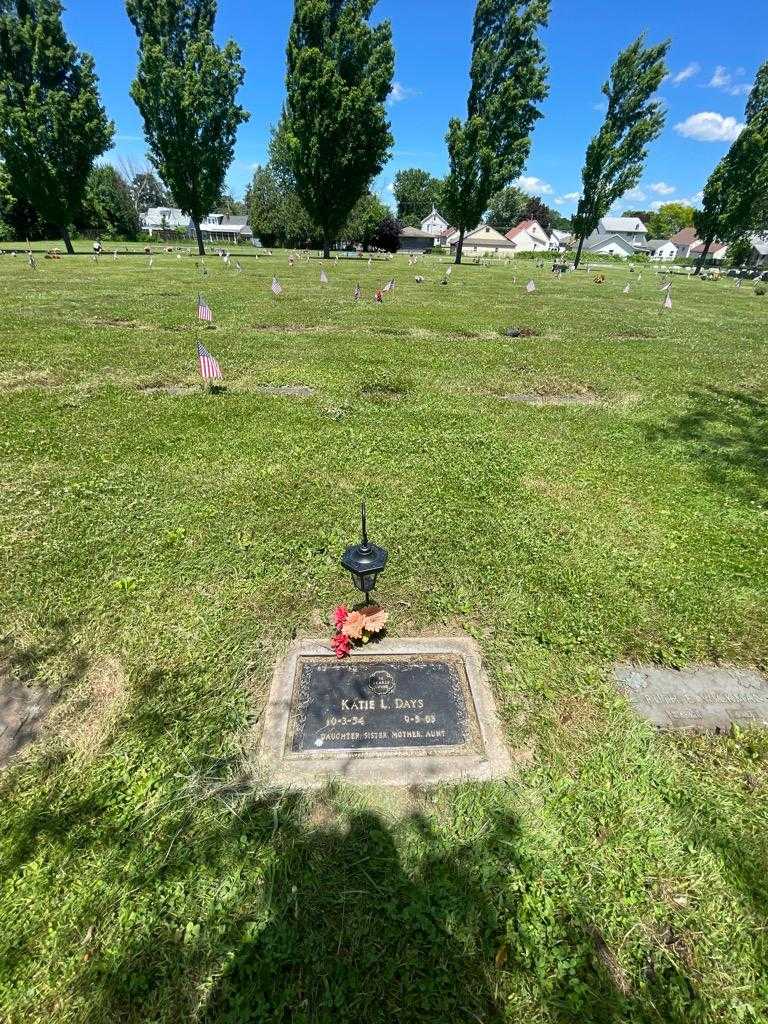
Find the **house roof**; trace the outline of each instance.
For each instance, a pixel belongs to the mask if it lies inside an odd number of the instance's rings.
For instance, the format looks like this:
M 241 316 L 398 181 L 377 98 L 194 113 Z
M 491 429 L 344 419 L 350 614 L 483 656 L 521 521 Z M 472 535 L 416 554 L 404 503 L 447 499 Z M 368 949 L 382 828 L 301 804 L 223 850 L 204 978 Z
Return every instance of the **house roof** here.
M 518 235 L 524 231 L 528 231 L 535 226 L 546 236 L 546 233 L 536 219 L 528 219 L 521 222 L 506 233 L 505 237 L 511 241 Z
M 679 246 L 692 245 L 699 240 L 695 227 L 686 227 L 670 237 L 670 241 Z
M 722 251 L 727 248 L 726 244 L 718 241 L 714 241 L 709 248 L 709 254 Z M 705 246 L 705 242 L 700 242 L 691 248 L 691 253 L 700 254 L 704 252 Z
M 399 237 L 420 238 L 432 240 L 434 236 L 429 233 L 413 227 L 405 227 L 399 232 Z
M 754 250 L 761 256 L 768 255 L 768 235 L 753 235 L 750 240 Z
M 645 245 L 652 251 L 661 248 L 666 245 L 672 244 L 674 247 L 675 243 L 670 239 L 648 239 Z
M 510 240 L 488 224 L 482 223 L 465 235 L 465 242 L 470 241 L 476 242 L 482 240 L 500 247 L 506 247 Z
M 434 216 L 438 217 L 442 222 L 447 224 L 447 221 L 445 219 L 433 205 L 432 210 L 428 213 L 426 217 L 422 218 L 422 223 Z
M 562 230 L 556 229 L 551 229 L 550 236 L 551 238 L 555 238 L 558 241 L 564 241 L 570 237 L 570 233 Z
M 646 233 L 647 229 L 641 220 L 636 217 L 605 217 L 600 220 L 600 224 L 606 233 L 610 234 L 617 233 Z
M 629 242 L 620 235 L 614 234 L 606 234 L 608 235 L 595 236 L 590 240 L 586 240 L 584 248 L 590 251 L 600 249 L 608 245 L 612 242 L 615 242 L 622 247 L 629 253 L 636 252 L 636 248 Z

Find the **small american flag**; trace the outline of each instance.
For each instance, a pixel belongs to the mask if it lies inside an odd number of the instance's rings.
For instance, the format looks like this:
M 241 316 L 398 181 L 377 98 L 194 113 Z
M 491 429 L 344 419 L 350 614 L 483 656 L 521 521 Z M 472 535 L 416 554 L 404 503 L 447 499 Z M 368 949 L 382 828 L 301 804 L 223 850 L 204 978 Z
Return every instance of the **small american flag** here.
M 393 278 L 388 281 L 383 290 L 386 293 L 395 290 L 395 279 Z
M 321 269 L 320 274 L 320 283 L 323 284 L 328 284 L 328 278 L 325 272 L 325 270 Z
M 197 315 L 199 320 L 208 322 L 212 322 L 213 318 L 212 311 L 201 295 L 198 295 L 197 310 Z
M 283 288 L 274 276 L 271 287 L 272 292 L 277 296 L 283 293 Z
M 239 261 L 235 261 L 235 268 L 237 273 L 242 273 L 242 269 L 243 269 Z
M 446 270 L 446 276 L 450 277 L 450 276 L 452 273 L 452 266 L 448 266 L 448 267 Z
M 359 284 L 357 284 L 354 294 L 354 298 L 356 302 L 360 300 L 361 296 L 361 288 Z
M 629 294 L 630 292 L 630 286 L 628 283 L 623 290 L 624 295 L 625 294 Z
M 668 309 L 672 309 L 673 304 L 671 294 L 668 293 L 665 299 L 664 304 L 664 308 Z
M 536 286 L 533 280 L 530 280 L 527 285 L 526 288 L 527 292 L 530 293 L 534 292 L 536 290 Z
M 200 373 L 204 380 L 218 379 L 222 377 L 221 369 L 218 362 L 207 350 L 200 342 L 197 342 L 197 349 L 199 369 Z

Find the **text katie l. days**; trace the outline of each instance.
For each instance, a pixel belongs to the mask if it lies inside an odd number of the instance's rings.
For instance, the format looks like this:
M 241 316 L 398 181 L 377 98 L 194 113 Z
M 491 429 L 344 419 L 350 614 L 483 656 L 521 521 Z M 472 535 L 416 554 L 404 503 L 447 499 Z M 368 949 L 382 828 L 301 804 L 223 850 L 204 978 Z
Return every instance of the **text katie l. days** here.
M 394 698 L 393 704 L 387 702 L 384 698 L 374 699 L 357 699 L 349 698 L 341 700 L 341 711 L 364 711 L 387 710 L 420 710 L 424 708 L 424 699 L 408 699 Z

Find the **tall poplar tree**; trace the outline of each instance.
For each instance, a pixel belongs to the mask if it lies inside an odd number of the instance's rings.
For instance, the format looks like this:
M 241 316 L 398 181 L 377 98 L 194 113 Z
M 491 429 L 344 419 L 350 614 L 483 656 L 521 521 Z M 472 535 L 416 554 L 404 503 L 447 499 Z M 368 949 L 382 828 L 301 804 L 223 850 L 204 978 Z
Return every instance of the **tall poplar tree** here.
M 643 34 L 619 54 L 611 70 L 609 80 L 602 87 L 608 106 L 603 125 L 588 147 L 582 175 L 582 195 L 573 221 L 574 231 L 579 240 L 574 265 L 579 266 L 584 241 L 607 213 L 611 205 L 639 183 L 645 162 L 648 145 L 661 133 L 665 118 L 661 102 L 650 99 L 666 74 L 665 58 L 670 45 L 668 40 L 647 48 Z
M 698 233 L 705 245 L 694 272 L 699 274 L 715 238 L 725 242 L 733 242 L 751 233 L 758 233 L 768 230 L 768 60 L 759 69 L 746 106 L 744 128 L 725 156 L 716 167 L 705 186 L 701 210 L 695 211 L 694 222 Z
M 0 151 L 15 195 L 28 201 L 43 219 L 57 226 L 69 254 L 73 252 L 69 229 L 80 213 L 85 189 L 95 159 L 109 148 L 115 130 L 100 102 L 93 58 L 77 50 L 67 37 L 61 21 L 62 6 L 59 0 L 4 0 L 0 5 Z
M 235 100 L 244 77 L 240 48 L 231 40 L 222 48 L 215 43 L 213 33 L 217 0 L 126 0 L 127 12 L 139 38 L 139 63 L 131 94 L 142 116 L 151 162 L 179 205 L 192 221 L 200 254 L 205 253 L 200 226 L 201 219 L 213 208 L 223 191 L 226 173 L 233 157 L 238 126 L 250 116 Z
M 446 137 L 450 167 L 443 198 L 444 214 L 460 231 L 455 263 L 461 263 L 464 236 L 467 228 L 474 228 L 486 210 L 491 196 L 507 186 L 522 170 L 530 152 L 532 128 L 541 114 L 536 105 L 545 99 L 548 92 L 546 77 L 548 70 L 537 31 L 548 23 L 550 0 L 478 0 L 474 18 L 472 59 L 466 121 L 451 119 Z
M 296 0 L 287 49 L 286 101 L 281 131 L 301 203 L 321 231 L 325 258 L 356 203 L 367 192 L 370 181 L 383 169 L 393 141 L 384 103 L 391 89 L 395 62 L 390 22 L 386 21 L 372 27 L 368 22 L 376 0 Z

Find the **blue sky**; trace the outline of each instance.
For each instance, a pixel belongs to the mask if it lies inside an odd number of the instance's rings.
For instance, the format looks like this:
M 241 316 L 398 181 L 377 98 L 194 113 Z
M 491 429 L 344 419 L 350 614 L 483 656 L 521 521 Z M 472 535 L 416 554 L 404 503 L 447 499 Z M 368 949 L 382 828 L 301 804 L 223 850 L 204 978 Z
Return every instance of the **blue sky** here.
M 574 211 L 585 147 L 601 122 L 601 85 L 617 52 L 643 30 L 653 40 L 671 37 L 670 75 L 660 92 L 669 110 L 663 136 L 653 145 L 638 193 L 619 205 L 642 208 L 673 199 L 695 199 L 710 172 L 738 132 L 749 86 L 760 63 L 768 57 L 768 23 L 765 0 L 741 0 L 734 4 L 704 0 L 553 0 L 550 24 L 543 36 L 550 65 L 550 95 L 534 135 L 531 155 L 521 183 L 567 215 Z M 444 137 L 449 117 L 465 113 L 474 0 L 379 0 L 373 18 L 392 20 L 396 55 L 395 90 L 388 103 L 395 143 L 391 160 L 374 186 L 386 201 L 393 199 L 388 189 L 396 170 L 416 166 L 441 175 L 447 170 Z M 220 0 L 216 32 L 218 39 L 235 38 L 242 49 L 247 78 L 239 99 L 252 116 L 240 130 L 235 158 L 228 180 L 234 195 L 242 195 L 254 165 L 265 160 L 270 125 L 278 121 L 283 99 L 285 46 L 293 0 Z M 118 129 L 111 161 L 121 156 L 144 163 L 141 121 L 128 93 L 136 66 L 136 39 L 120 0 L 69 0 L 64 23 L 77 46 L 94 54 L 105 104 Z

